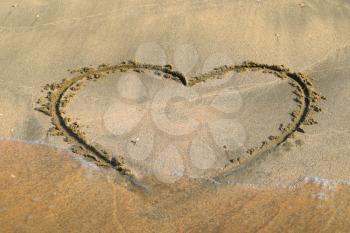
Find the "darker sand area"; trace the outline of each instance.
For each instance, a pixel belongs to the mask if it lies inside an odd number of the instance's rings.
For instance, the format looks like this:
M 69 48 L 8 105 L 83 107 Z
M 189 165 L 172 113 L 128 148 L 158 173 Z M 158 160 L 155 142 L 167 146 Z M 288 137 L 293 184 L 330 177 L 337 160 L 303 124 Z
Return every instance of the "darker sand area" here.
M 176 187 L 155 187 L 147 192 L 141 192 L 123 187 L 113 171 L 103 171 L 94 165 L 79 161 L 74 155 L 44 146 L 25 144 L 18 142 L 1 142 L 0 149 L 2 168 L 0 174 L 0 220 L 1 232 L 175 232 L 284 232 L 347 232 L 350 226 L 348 220 L 350 216 L 350 190 L 349 186 L 318 179 L 301 180 L 291 187 L 277 188 L 257 187 L 236 184 L 220 186 L 189 183 L 185 181 L 178 183 Z

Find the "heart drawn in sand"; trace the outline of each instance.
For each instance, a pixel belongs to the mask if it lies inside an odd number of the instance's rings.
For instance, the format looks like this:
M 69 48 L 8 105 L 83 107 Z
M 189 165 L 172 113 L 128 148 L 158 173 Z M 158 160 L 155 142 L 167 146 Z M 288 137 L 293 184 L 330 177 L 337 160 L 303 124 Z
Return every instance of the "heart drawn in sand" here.
M 248 162 L 271 150 L 284 142 L 296 132 L 304 132 L 303 125 L 309 125 L 318 123 L 311 116 L 311 112 L 318 112 L 322 110 L 316 104 L 320 99 L 326 99 L 317 93 L 313 88 L 310 78 L 303 74 L 292 72 L 283 66 L 275 65 L 260 64 L 252 62 L 244 62 L 239 65 L 227 65 L 216 68 L 207 73 L 192 77 L 186 77 L 181 73 L 172 69 L 171 65 L 164 66 L 138 63 L 133 61 L 128 61 L 115 65 L 101 65 L 97 68 L 84 68 L 77 70 L 71 71 L 72 74 L 79 74 L 69 79 L 64 79 L 59 83 L 48 84 L 43 88 L 46 95 L 37 101 L 38 107 L 35 109 L 51 117 L 53 127 L 47 132 L 51 135 L 64 137 L 65 141 L 72 145 L 72 151 L 87 158 L 92 159 L 97 165 L 110 167 L 116 170 L 126 177 L 136 179 L 133 173 L 124 162 L 122 157 L 117 158 L 105 149 L 89 141 L 86 137 L 78 122 L 71 122 L 71 119 L 65 116 L 66 110 L 66 106 L 79 90 L 88 82 L 112 77 L 111 73 L 122 72 L 129 72 L 142 73 L 146 71 L 151 71 L 163 78 L 178 81 L 179 85 L 191 87 L 199 83 L 222 78 L 226 73 L 231 72 L 258 71 L 264 73 L 269 73 L 280 79 L 286 79 L 294 89 L 294 93 L 298 108 L 291 113 L 292 117 L 291 121 L 286 125 L 279 128 L 280 132 L 279 135 L 271 136 L 260 144 L 247 150 L 244 155 L 231 160 L 229 165 L 225 167 L 218 177 L 224 177 Z

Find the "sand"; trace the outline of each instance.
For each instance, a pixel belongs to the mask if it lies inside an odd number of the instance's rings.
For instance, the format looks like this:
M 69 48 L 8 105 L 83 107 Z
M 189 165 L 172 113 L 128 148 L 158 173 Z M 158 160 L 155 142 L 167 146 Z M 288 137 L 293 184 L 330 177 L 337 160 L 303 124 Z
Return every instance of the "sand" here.
M 1 232 L 301 232 L 346 232 L 349 226 L 349 187 L 316 178 L 301 180 L 293 186 L 270 188 L 236 184 L 219 186 L 189 182 L 177 187 L 158 187 L 145 193 L 131 190 L 121 184 L 113 171 L 100 168 L 90 163 L 83 162 L 72 154 L 42 145 L 34 145 L 17 142 L 5 141 L 0 144 L 2 170 L 1 171 L 1 190 L 7 190 L 0 193 L 0 218 Z
M 0 140 L 0 162 L 1 170 L 0 232 L 60 232 L 64 231 L 139 232 L 144 228 L 149 232 L 258 232 L 346 232 L 347 206 L 350 156 L 349 99 L 350 32 L 347 28 L 350 20 L 350 4 L 345 0 L 319 1 L 173 1 L 58 1 L 32 0 L 28 1 L 0 1 Z M 57 204 L 59 208 L 52 211 L 48 206 Z

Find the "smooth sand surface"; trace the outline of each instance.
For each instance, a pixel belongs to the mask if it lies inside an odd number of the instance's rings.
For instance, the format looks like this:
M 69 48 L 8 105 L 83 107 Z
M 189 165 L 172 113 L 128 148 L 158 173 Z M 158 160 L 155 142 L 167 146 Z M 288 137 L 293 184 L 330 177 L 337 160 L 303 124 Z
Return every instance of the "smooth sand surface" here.
M 0 137 L 0 180 L 0 232 L 141 232 L 142 227 L 147 232 L 259 232 L 331 232 L 347 232 L 350 137 L 349 116 L 350 86 L 349 77 L 350 57 L 350 6 L 348 1 L 340 0 L 279 1 L 275 0 L 223 1 L 110 1 L 76 1 L 42 0 L 15 1 L 3 0 L 0 4 Z M 259 63 L 281 65 L 311 77 L 315 89 L 328 99 L 318 104 L 323 111 L 312 114 L 318 124 L 303 127 L 304 133 L 298 133 L 274 149 L 243 165 L 218 183 L 211 178 L 232 162 L 242 157 L 247 149 L 259 145 L 271 135 L 278 135 L 280 124 L 286 125 L 292 119 L 290 114 L 297 106 L 288 80 L 281 80 L 268 73 L 257 72 L 229 73 L 218 80 L 209 80 L 192 87 L 185 87 L 173 80 L 166 80 L 154 72 L 127 71 L 109 74 L 107 79 L 87 83 L 67 106 L 67 116 L 80 123 L 88 140 L 122 159 L 146 190 L 132 189 L 115 171 L 98 167 L 82 156 L 69 153 L 71 145 L 61 137 L 48 135 L 51 118 L 35 110 L 44 85 L 75 77 L 67 71 L 84 67 L 97 67 L 102 64 L 118 64 L 125 60 L 131 60 L 154 65 L 168 64 L 189 78 L 209 71 L 218 66 L 239 64 L 247 60 Z M 288 188 L 305 179 L 317 184 L 300 184 L 294 189 Z
M 280 188 L 255 187 L 246 185 L 226 185 L 220 186 L 187 182 L 177 187 L 158 187 L 146 192 L 141 192 L 130 190 L 120 184 L 113 171 L 104 170 L 88 163 L 77 160 L 74 155 L 42 145 L 33 145 L 16 142 L 5 141 L 0 143 L 1 162 L 2 166 L 0 174 L 0 218 L 1 232 L 192 232 L 346 232 L 349 227 L 349 187 L 317 178 L 300 180 L 296 185 Z

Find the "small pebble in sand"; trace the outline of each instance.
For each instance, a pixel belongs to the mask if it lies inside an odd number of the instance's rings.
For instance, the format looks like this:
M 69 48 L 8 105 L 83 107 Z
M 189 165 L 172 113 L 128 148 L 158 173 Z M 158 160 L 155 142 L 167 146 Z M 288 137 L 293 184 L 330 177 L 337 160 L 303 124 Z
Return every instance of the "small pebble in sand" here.
M 15 178 L 17 177 L 13 174 L 11 174 L 10 176 L 11 178 Z
M 302 2 L 298 4 L 300 7 L 305 7 L 305 3 L 303 2 Z
M 134 138 L 136 139 L 132 139 L 131 141 L 135 146 L 136 144 L 139 140 L 139 138 Z

